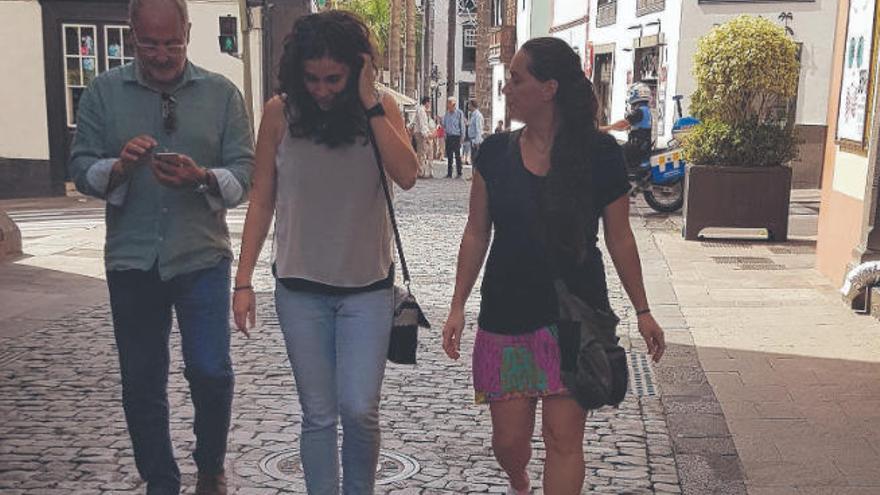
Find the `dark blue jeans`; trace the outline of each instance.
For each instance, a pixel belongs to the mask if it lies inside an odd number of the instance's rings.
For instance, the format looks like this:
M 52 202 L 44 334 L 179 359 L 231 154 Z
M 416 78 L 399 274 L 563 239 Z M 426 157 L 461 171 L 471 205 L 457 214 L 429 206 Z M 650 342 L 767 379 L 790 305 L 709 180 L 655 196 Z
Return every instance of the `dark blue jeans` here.
M 167 281 L 160 280 L 156 266 L 150 271 L 133 270 L 111 271 L 107 273 L 116 342 L 118 349 L 123 391 L 123 405 L 139 474 L 147 483 L 147 494 L 178 494 L 180 486 L 180 472 L 175 461 L 170 435 L 167 387 L 169 368 L 169 339 L 172 322 L 172 307 L 176 314 L 181 335 L 185 377 L 189 383 L 194 409 L 194 430 L 196 441 L 194 459 L 200 472 L 215 473 L 223 469 L 230 418 L 234 379 L 229 350 L 230 344 L 229 306 L 230 260 L 224 259 L 213 267 L 181 275 Z
M 461 140 L 461 136 L 457 135 L 451 135 L 447 134 L 445 140 L 445 151 L 447 158 L 447 176 L 452 177 L 453 158 L 454 156 L 457 175 L 462 176 Z

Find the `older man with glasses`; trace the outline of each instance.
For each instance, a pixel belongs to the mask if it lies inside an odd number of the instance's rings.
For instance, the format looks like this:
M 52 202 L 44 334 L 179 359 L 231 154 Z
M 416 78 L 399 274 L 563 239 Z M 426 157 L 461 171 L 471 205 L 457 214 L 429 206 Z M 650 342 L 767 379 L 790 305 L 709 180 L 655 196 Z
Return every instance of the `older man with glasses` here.
M 180 330 L 184 365 L 194 407 L 195 459 L 198 470 L 197 494 L 226 493 L 224 466 L 233 390 L 233 373 L 230 356 L 229 296 L 231 251 L 225 212 L 246 199 L 253 163 L 252 133 L 242 97 L 234 85 L 225 78 L 196 66 L 186 59 L 190 27 L 185 0 L 131 0 L 129 12 L 136 48 L 135 62 L 107 71 L 96 79 L 81 98 L 69 169 L 79 191 L 107 200 L 105 264 L 122 380 L 123 404 L 138 471 L 147 484 L 147 494 L 179 494 L 180 475 L 170 439 L 167 387 L 169 368 L 169 340 L 174 310 Z

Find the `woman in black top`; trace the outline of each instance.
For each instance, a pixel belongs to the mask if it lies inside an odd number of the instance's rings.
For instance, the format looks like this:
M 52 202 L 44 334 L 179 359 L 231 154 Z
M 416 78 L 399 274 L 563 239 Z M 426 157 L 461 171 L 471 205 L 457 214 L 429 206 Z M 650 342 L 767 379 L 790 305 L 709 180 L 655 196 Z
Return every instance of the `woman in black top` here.
M 612 137 L 596 130 L 597 101 L 591 84 L 582 71 L 579 56 L 564 42 L 555 38 L 537 38 L 526 42 L 513 58 L 504 92 L 511 117 L 527 124 L 522 130 L 488 136 L 476 158 L 468 221 L 460 246 L 455 289 L 443 335 L 443 348 L 451 358 L 458 360 L 466 301 L 480 271 L 494 228 L 494 235 L 481 288 L 481 303 L 473 359 L 474 384 L 477 402 L 489 402 L 492 417 L 494 454 L 510 478 L 509 494 L 529 493 L 529 480 L 526 469 L 531 453 L 530 444 L 538 397 L 543 401 L 543 437 L 547 448 L 543 485 L 547 495 L 580 493 L 584 479 L 583 440 L 586 414 L 560 382 L 558 334 L 555 325 L 558 309 L 552 280 L 562 276 L 570 291 L 594 307 L 610 311 L 601 252 L 597 248 L 599 218 L 603 221 L 605 245 L 638 316 L 638 327 L 655 362 L 665 350 L 663 332 L 650 313 L 644 288 L 637 246 L 629 223 L 629 187 L 620 149 Z

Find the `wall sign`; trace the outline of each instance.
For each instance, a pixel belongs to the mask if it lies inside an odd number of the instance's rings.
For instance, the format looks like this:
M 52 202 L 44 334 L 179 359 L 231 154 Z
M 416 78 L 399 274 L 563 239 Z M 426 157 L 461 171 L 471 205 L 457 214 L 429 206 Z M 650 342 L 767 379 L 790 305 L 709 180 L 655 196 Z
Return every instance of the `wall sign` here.
M 849 6 L 841 86 L 839 98 L 837 129 L 837 138 L 841 145 L 849 148 L 864 149 L 866 145 L 866 129 L 867 119 L 870 113 L 868 107 L 870 95 L 873 90 L 874 56 L 875 0 L 850 0 Z
M 813 3 L 817 0 L 698 0 L 699 4 L 726 3 L 793 3 Z
M 584 63 L 584 70 L 585 74 L 588 78 L 592 79 L 593 75 L 594 53 L 594 47 L 592 42 L 587 42 L 583 61 Z

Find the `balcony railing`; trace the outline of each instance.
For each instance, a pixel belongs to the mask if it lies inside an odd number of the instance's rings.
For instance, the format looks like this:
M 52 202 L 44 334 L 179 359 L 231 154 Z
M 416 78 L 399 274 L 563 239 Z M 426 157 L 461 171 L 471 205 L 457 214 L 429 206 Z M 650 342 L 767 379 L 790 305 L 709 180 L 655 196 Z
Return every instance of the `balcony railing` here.
M 516 48 L 516 31 L 514 26 L 503 26 L 496 28 L 490 28 L 488 54 L 489 60 L 499 60 L 503 63 L 508 63 L 512 58 Z
M 602 27 L 612 25 L 616 22 L 617 12 L 617 1 L 613 1 L 598 6 L 596 21 L 596 27 Z
M 636 15 L 640 16 L 664 10 L 665 6 L 665 0 L 637 0 L 636 11 Z

